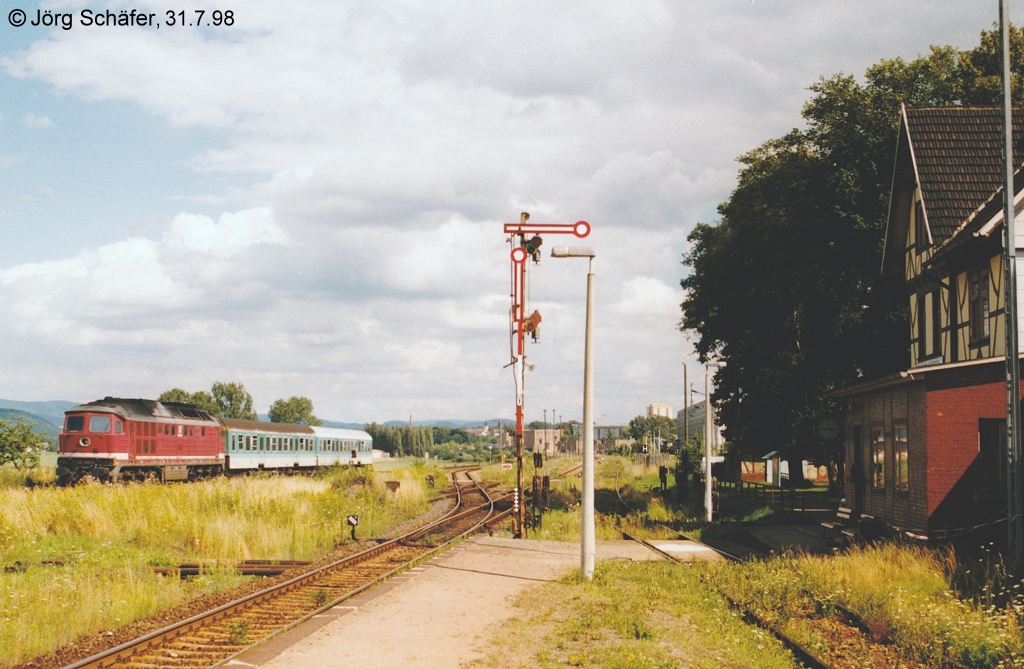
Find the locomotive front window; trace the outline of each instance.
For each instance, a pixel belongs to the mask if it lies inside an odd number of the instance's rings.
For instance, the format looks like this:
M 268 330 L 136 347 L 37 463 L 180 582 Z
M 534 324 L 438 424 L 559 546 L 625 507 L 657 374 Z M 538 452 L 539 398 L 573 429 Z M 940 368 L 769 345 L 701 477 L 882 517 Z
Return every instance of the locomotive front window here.
M 84 416 L 78 415 L 73 416 L 68 416 L 66 420 L 66 431 L 71 432 L 79 432 L 83 430 L 84 426 Z
M 92 416 L 89 420 L 89 432 L 98 433 L 106 433 L 110 431 L 111 419 L 109 416 Z

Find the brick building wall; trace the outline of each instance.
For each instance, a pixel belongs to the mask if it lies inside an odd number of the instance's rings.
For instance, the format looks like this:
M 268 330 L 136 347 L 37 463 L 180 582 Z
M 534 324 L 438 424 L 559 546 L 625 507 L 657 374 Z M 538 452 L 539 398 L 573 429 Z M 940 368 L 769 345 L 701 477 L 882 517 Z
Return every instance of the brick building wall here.
M 1005 421 L 1005 386 L 1003 362 L 995 362 L 915 372 L 904 378 L 894 378 L 857 392 L 847 393 L 847 413 L 844 439 L 847 471 L 846 494 L 849 505 L 900 530 L 927 535 L 940 535 L 989 520 L 1005 502 L 1005 491 L 999 499 L 998 486 L 988 485 L 997 492 L 986 497 L 978 492 L 998 474 L 984 468 L 980 454 L 982 423 Z M 895 448 L 894 429 L 895 425 L 907 425 L 907 490 L 898 489 L 895 478 Z M 874 486 L 872 438 L 878 428 L 884 431 L 885 484 Z M 859 437 L 860 449 L 855 446 Z
M 1001 500 L 982 499 L 978 494 L 984 478 L 996 475 L 981 469 L 980 454 L 981 439 L 979 428 L 980 420 L 1005 421 L 1006 386 L 1004 365 L 1001 360 L 989 364 L 966 367 L 928 375 L 927 412 L 929 425 L 928 510 L 931 531 L 965 527 L 986 521 L 995 511 L 992 506 L 1005 506 L 1005 489 Z

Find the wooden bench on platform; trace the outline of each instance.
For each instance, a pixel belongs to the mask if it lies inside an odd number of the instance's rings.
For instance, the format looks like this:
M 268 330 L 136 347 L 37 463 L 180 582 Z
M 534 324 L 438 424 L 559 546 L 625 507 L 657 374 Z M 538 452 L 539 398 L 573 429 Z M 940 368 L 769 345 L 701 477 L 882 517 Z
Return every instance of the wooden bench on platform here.
M 870 542 L 875 541 L 882 537 L 885 533 L 885 524 L 877 519 L 872 515 L 862 513 L 857 519 L 856 526 L 842 531 L 850 542 L 857 541 L 863 541 Z
M 851 523 L 854 521 L 852 509 L 841 505 L 838 509 L 835 521 L 830 521 L 822 522 L 820 525 L 828 531 L 829 537 L 832 541 L 837 543 L 841 541 L 845 543 L 850 531 L 857 532 Z

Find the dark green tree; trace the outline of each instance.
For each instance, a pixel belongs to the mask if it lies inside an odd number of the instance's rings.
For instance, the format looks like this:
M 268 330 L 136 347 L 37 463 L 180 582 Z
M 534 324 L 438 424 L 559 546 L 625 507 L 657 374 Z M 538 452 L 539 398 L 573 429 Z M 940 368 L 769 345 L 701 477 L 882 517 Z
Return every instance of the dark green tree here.
M 163 402 L 175 402 L 191 404 L 205 411 L 214 416 L 220 415 L 220 408 L 214 400 L 213 396 L 208 391 L 199 391 L 191 393 L 179 388 L 175 388 L 164 392 L 158 397 L 158 401 Z
M 215 382 L 212 387 L 211 392 L 214 401 L 219 409 L 220 417 L 253 420 L 257 420 L 257 415 L 253 408 L 253 398 L 241 383 L 233 382 L 228 383 L 220 382 Z
M 21 471 L 35 467 L 38 463 L 38 451 L 45 449 L 45 438 L 34 431 L 35 424 L 27 421 L 19 416 L 11 420 L 0 419 L 0 466 L 10 465 Z
M 717 359 L 727 363 L 715 374 L 716 390 L 711 398 L 726 428 L 726 439 L 756 451 L 781 450 L 790 460 L 793 479 L 803 476 L 795 461 L 806 458 L 823 464 L 842 460 L 839 450 L 823 450 L 814 437 L 815 422 L 839 411 L 829 393 L 854 380 L 894 372 L 907 365 L 908 332 L 900 277 L 881 276 L 880 268 L 901 102 L 913 107 L 947 104 L 993 104 L 999 99 L 998 33 L 983 32 L 979 46 L 967 52 L 943 45 L 912 61 L 884 60 L 868 69 L 864 84 L 844 73 L 820 80 L 810 87 L 812 95 L 802 111 L 805 125 L 742 156 L 738 184 L 728 201 L 720 206 L 716 224 L 698 224 L 690 234 L 691 250 L 683 258 L 689 272 L 681 283 L 685 293 L 681 329 L 694 333 L 695 348 L 702 361 Z M 1014 27 L 1011 34 L 1015 79 L 1020 77 L 1024 33 Z
M 371 435 L 375 449 L 379 449 L 396 457 L 409 456 L 419 457 L 430 451 L 434 444 L 432 430 L 429 426 L 423 427 L 416 427 L 408 425 L 396 426 L 388 426 L 371 423 L 364 426 L 364 430 Z
M 464 428 L 452 428 L 448 426 L 438 426 L 433 428 L 433 444 L 442 444 L 450 442 L 461 444 L 469 443 L 471 440 L 469 435 Z
M 268 414 L 271 422 L 297 424 L 315 426 L 323 424 L 315 415 L 312 401 L 305 397 L 293 396 L 287 400 L 281 399 L 276 400 L 270 408 Z
M 639 414 L 629 422 L 626 436 L 630 437 L 640 444 L 652 445 L 655 439 L 661 439 L 666 446 L 670 445 L 674 442 L 676 434 L 676 422 L 666 416 L 656 416 L 648 417 Z
M 210 392 L 202 391 L 191 393 L 179 388 L 174 388 L 160 394 L 157 401 L 166 402 L 177 402 L 191 404 L 204 410 L 216 417 L 223 417 L 256 420 L 257 415 L 253 408 L 253 399 L 242 384 L 234 382 L 229 383 L 215 382 Z

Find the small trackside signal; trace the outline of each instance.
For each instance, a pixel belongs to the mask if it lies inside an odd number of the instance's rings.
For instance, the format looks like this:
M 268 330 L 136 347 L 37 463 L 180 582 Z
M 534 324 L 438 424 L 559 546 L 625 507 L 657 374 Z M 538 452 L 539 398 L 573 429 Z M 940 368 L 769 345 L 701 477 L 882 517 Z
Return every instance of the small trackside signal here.
M 543 242 L 541 237 L 538 235 L 534 235 L 533 237 L 523 242 L 525 249 L 530 256 L 532 256 L 535 262 L 539 262 L 539 250 Z
M 535 310 L 530 316 L 523 321 L 523 325 L 525 333 L 530 334 L 535 342 L 539 340 L 539 326 L 542 320 L 541 314 Z

